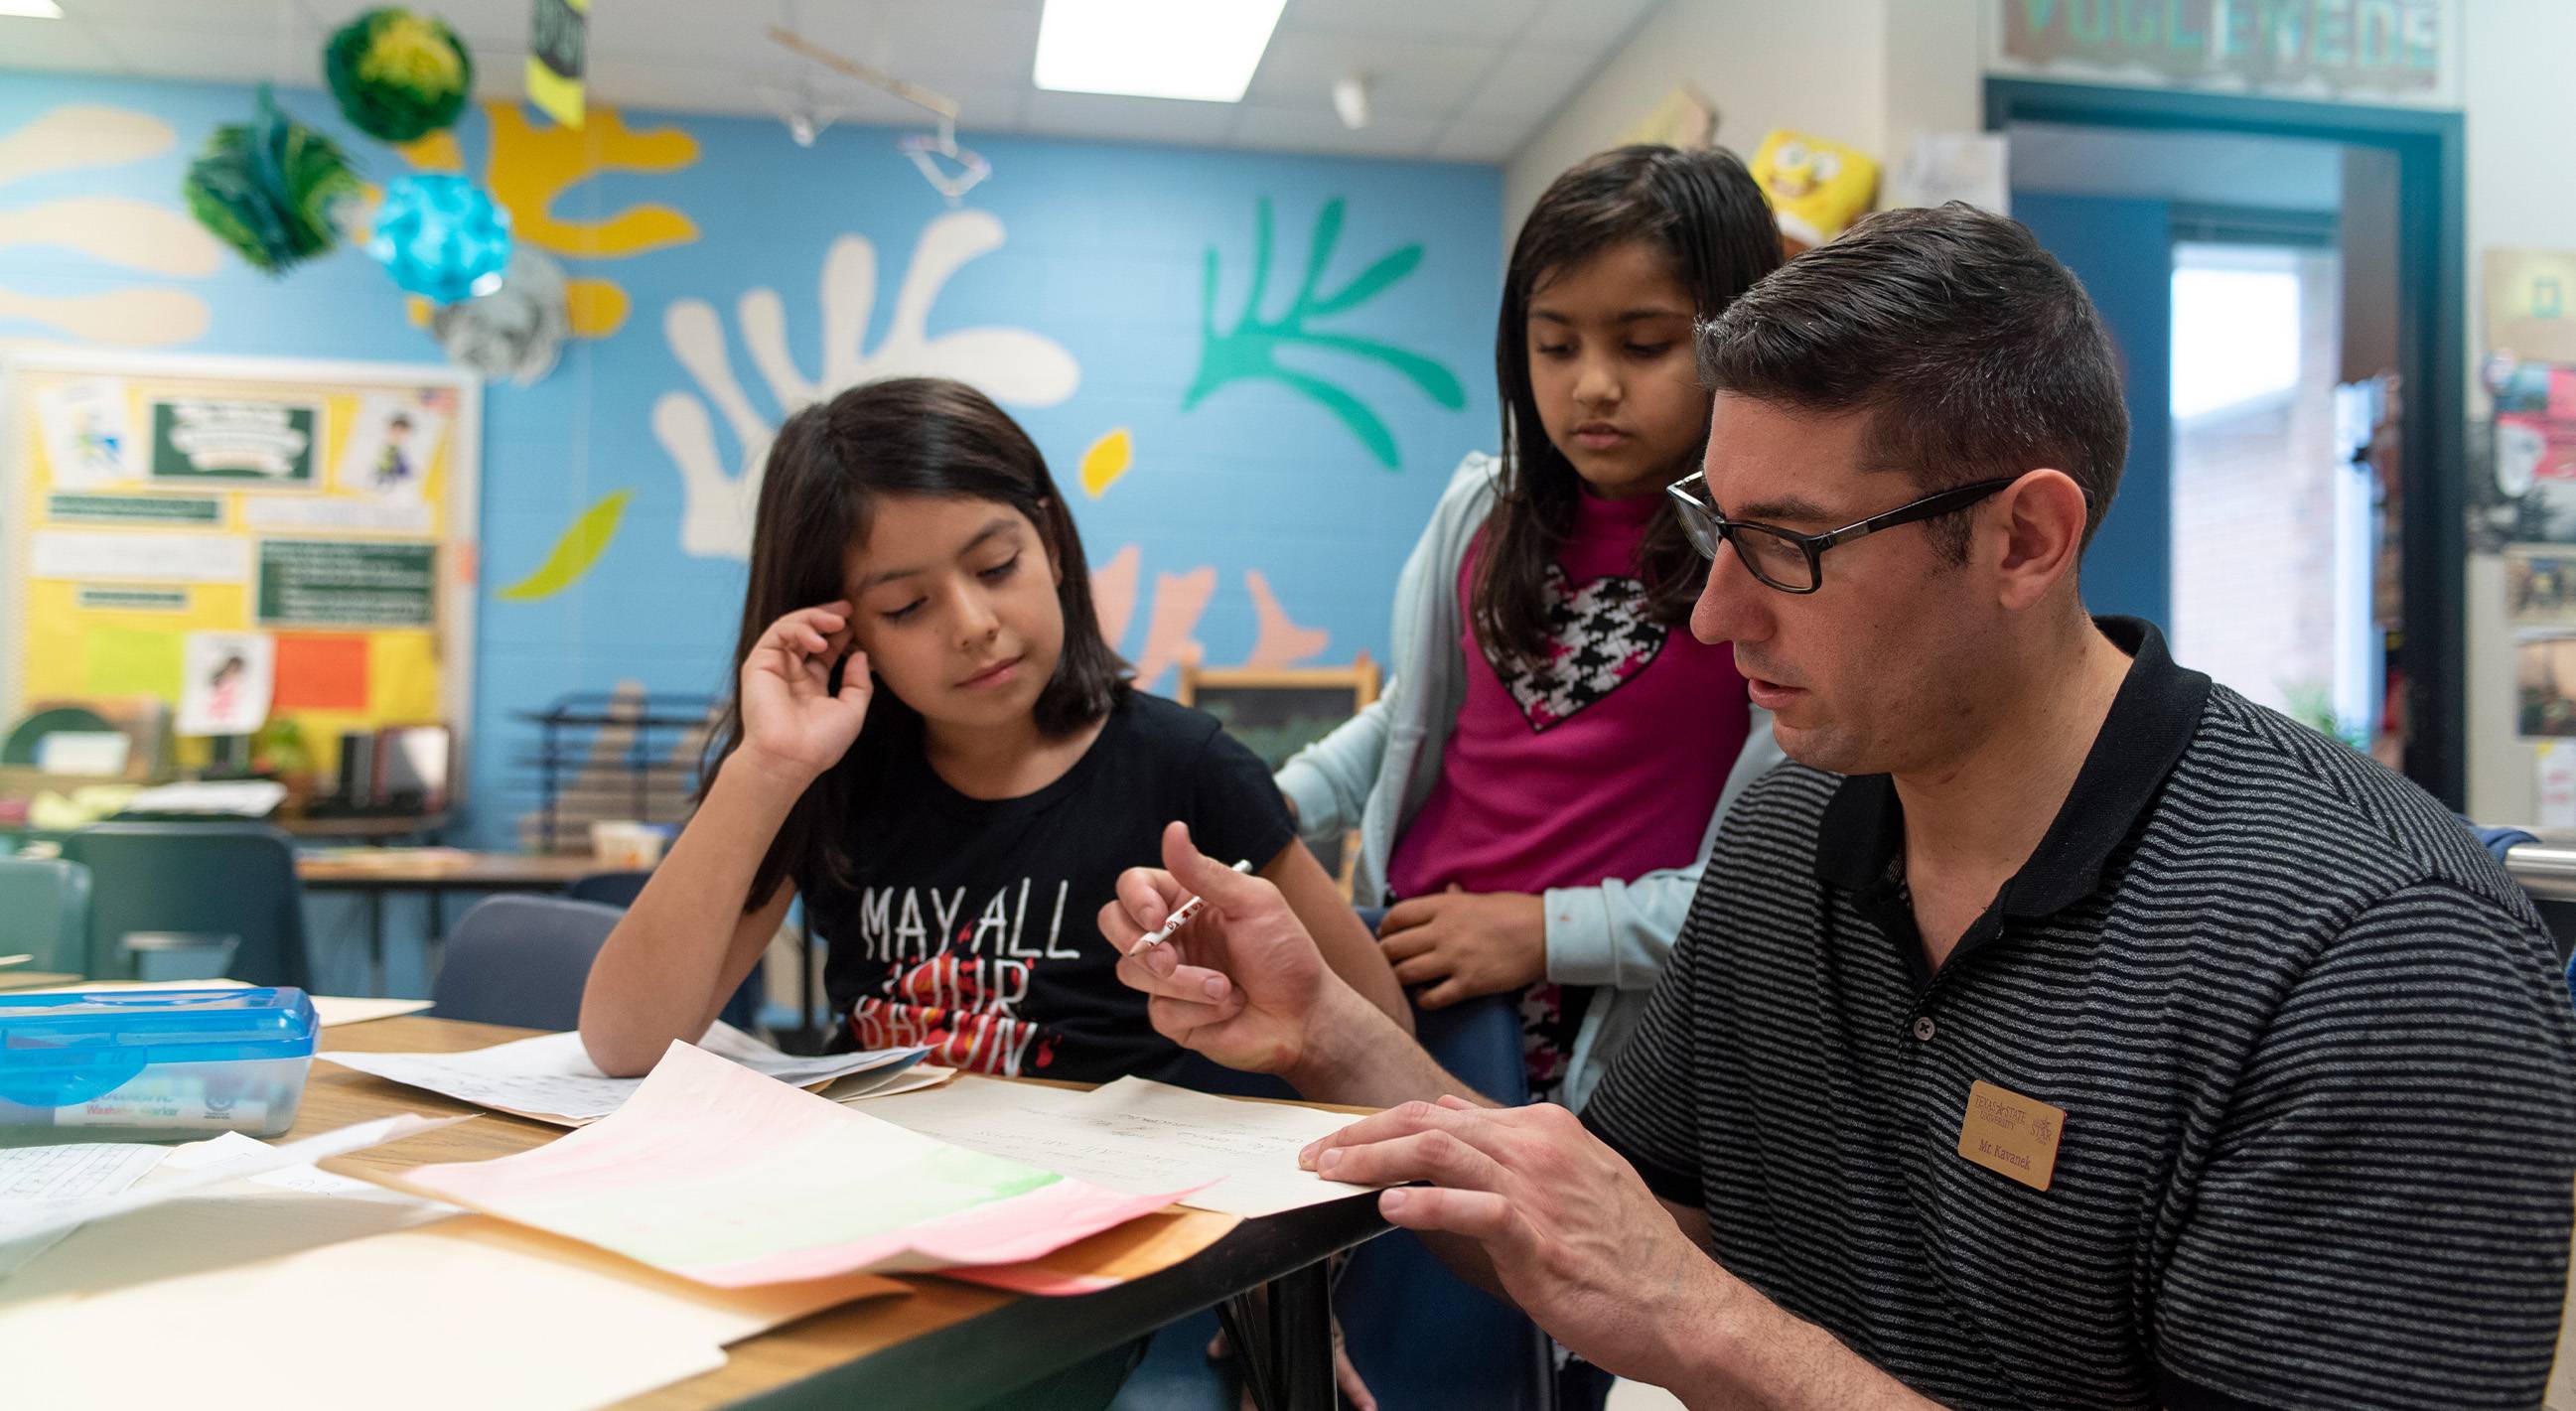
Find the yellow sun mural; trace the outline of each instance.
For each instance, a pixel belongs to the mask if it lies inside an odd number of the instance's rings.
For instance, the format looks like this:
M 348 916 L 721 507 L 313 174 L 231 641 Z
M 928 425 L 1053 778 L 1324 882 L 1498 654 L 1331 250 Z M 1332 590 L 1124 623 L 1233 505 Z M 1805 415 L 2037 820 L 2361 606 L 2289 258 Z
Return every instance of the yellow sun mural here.
M 487 191 L 511 213 L 514 235 L 545 251 L 574 259 L 603 260 L 628 257 L 697 240 L 700 230 L 682 211 L 657 203 L 638 203 L 596 220 L 567 219 L 553 209 L 568 190 L 603 172 L 669 173 L 694 165 L 699 155 L 698 140 L 679 128 L 630 130 L 616 110 L 599 107 L 581 129 L 534 124 L 517 101 L 495 100 L 483 104 L 490 134 L 482 178 Z M 623 287 L 608 279 L 585 277 L 566 281 L 574 336 L 599 339 L 615 332 L 628 318 L 632 302 Z M 451 130 L 444 131 L 397 149 L 420 170 L 463 172 L 467 161 Z

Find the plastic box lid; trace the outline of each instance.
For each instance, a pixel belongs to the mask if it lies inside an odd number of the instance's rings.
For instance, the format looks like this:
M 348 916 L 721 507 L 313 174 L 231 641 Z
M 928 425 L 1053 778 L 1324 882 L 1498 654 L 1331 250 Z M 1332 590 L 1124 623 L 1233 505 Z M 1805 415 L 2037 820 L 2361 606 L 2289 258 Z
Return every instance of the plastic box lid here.
M 66 994 L 0 995 L 0 1099 L 31 1106 L 62 1106 L 112 1091 L 155 1064 L 304 1059 L 312 1056 L 319 1024 L 308 995 L 296 988 L 204 990 L 108 990 Z

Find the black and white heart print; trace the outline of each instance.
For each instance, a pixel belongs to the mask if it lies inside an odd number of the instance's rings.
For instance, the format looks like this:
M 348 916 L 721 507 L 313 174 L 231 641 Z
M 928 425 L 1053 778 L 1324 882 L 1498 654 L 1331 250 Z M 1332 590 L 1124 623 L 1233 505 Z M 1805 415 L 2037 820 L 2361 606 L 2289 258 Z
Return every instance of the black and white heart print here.
M 1645 585 L 1635 577 L 1607 576 L 1572 585 L 1559 565 L 1550 564 L 1547 575 L 1549 641 L 1542 662 L 1489 657 L 1495 671 L 1534 732 L 1544 732 L 1603 699 L 1645 669 L 1662 652 L 1672 629 L 1645 616 Z

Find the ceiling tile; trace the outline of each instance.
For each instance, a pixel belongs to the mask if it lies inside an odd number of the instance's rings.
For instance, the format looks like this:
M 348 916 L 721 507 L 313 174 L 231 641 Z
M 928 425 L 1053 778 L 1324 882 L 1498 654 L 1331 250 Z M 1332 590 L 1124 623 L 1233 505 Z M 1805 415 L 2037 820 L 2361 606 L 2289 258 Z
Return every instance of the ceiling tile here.
M 1513 37 L 1543 6 L 1546 0 L 1290 0 L 1280 20 L 1280 32 L 1325 32 L 1492 43 Z
M 1101 139 L 1204 145 L 1223 143 L 1236 118 L 1236 105 L 1037 90 L 1030 94 L 1025 117 L 1031 131 L 1052 135 Z
M 903 0 L 899 3 L 845 4 L 804 8 L 798 16 L 810 38 L 857 61 L 913 79 L 917 71 L 933 70 L 990 84 L 1001 80 L 1026 87 L 1033 71 L 1041 10 L 1036 0 Z
M 1246 104 L 1229 145 L 1247 149 L 1375 156 L 1416 156 L 1427 152 L 1444 125 L 1440 119 L 1424 116 L 1385 116 L 1374 119 L 1367 128 L 1348 130 L 1330 110 L 1317 114 L 1297 109 L 1260 107 Z
M 1596 54 L 1605 54 L 1618 47 L 1651 12 L 1660 8 L 1664 0 L 1551 0 L 1530 21 L 1521 38 L 1527 43 L 1588 45 Z
M 1310 32 L 1276 36 L 1247 90 L 1246 101 L 1330 110 L 1332 84 L 1348 74 L 1368 75 L 1372 110 L 1394 113 L 1439 114 L 1451 111 L 1471 98 L 1504 52 L 1502 44 L 1435 43 Z
M 1502 163 L 1518 151 L 1527 136 L 1492 123 L 1472 121 L 1455 122 L 1434 142 L 1426 155 L 1437 160 L 1489 163 Z
M 34 70 L 86 72 L 118 72 L 123 67 L 114 54 L 85 27 L 74 22 L 11 17 L 0 19 L 0 55 L 5 55 L 10 67 Z
M 101 38 L 123 62 L 126 71 L 147 76 L 243 82 L 269 82 L 318 88 L 322 84 L 320 42 L 283 41 L 273 33 L 171 30 L 163 28 L 133 27 L 106 31 Z
M 426 7 L 471 43 L 486 42 L 526 47 L 530 29 L 530 0 L 430 0 Z M 299 0 L 306 12 L 314 18 L 319 29 L 327 34 L 367 10 L 379 7 L 386 0 Z M 87 6 L 92 0 L 74 0 Z

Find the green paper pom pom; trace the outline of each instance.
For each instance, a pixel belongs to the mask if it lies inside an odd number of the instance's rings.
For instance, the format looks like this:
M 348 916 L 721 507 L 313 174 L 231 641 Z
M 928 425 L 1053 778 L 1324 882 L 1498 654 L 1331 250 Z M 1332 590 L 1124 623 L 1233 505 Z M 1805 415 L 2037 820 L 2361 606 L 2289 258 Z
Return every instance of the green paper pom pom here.
M 382 8 L 365 11 L 333 34 L 324 53 L 327 83 L 348 121 L 367 134 L 391 143 L 409 142 L 455 123 L 472 88 L 473 66 L 468 51 L 445 21 L 399 8 Z
M 297 262 L 328 251 L 337 240 L 333 207 L 360 194 L 360 182 L 338 147 L 328 137 L 283 115 L 265 84 L 258 90 L 256 114 L 249 123 L 220 126 L 209 138 L 205 151 L 189 168 L 181 190 L 188 206 L 199 222 L 263 272 L 280 274 Z

